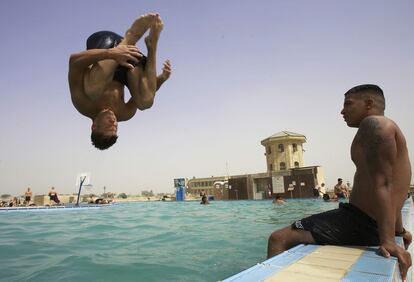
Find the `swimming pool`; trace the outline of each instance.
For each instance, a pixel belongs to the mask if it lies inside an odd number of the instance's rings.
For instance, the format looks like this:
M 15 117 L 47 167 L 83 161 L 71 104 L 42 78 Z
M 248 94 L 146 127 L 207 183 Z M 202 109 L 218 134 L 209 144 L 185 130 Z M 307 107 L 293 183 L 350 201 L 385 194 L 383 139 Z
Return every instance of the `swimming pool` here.
M 119 204 L 108 208 L 91 210 L 79 210 L 68 212 L 61 210 L 45 212 L 16 212 L 0 213 L 0 280 L 9 281 L 191 281 L 215 281 L 223 279 L 243 270 L 265 259 L 266 255 L 267 239 L 272 231 L 291 223 L 295 219 L 308 215 L 338 207 L 336 203 L 325 203 L 321 200 L 313 199 L 301 200 L 290 200 L 284 205 L 275 205 L 268 201 L 214 201 L 209 205 L 205 206 L 195 202 L 143 202 Z

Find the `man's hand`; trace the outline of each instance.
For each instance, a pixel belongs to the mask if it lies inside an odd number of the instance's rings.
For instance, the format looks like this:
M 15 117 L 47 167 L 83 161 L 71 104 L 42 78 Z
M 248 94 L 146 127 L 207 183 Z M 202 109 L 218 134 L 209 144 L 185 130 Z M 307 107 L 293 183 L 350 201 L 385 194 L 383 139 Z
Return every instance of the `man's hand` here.
M 138 63 L 139 59 L 143 56 L 142 54 L 136 46 L 132 45 L 118 45 L 118 46 L 114 48 L 108 49 L 111 55 L 111 58 L 115 60 L 119 65 L 132 69 L 135 67 L 132 63 Z
M 158 91 L 158 90 L 165 81 L 168 80 L 171 74 L 171 64 L 170 60 L 166 60 L 163 65 L 162 73 L 161 74 L 157 76 L 157 86 L 156 90 Z
M 404 234 L 402 236 L 404 244 L 405 249 L 407 250 L 412 241 L 412 236 L 410 232 L 406 230 L 405 230 Z
M 410 254 L 405 250 L 401 247 L 400 247 L 394 242 L 385 242 L 380 245 L 379 249 L 379 253 L 383 256 L 387 258 L 391 256 L 397 257 L 398 259 L 400 271 L 402 278 L 403 282 L 405 280 L 407 272 L 412 263 Z
M 166 60 L 163 65 L 162 74 L 160 75 L 163 79 L 165 81 L 170 77 L 171 73 L 171 64 L 170 60 Z

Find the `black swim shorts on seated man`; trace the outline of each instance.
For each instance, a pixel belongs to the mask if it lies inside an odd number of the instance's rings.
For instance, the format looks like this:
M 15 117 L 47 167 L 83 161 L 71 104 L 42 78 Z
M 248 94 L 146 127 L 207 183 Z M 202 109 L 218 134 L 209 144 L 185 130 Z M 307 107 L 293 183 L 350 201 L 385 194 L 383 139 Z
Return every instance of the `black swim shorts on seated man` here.
M 374 220 L 358 208 L 350 203 L 339 203 L 339 208 L 318 214 L 313 215 L 296 221 L 291 225 L 293 229 L 300 229 L 310 231 L 316 243 L 320 245 L 350 245 L 371 246 L 375 246 L 379 245 L 379 239 L 378 228 L 375 220 Z

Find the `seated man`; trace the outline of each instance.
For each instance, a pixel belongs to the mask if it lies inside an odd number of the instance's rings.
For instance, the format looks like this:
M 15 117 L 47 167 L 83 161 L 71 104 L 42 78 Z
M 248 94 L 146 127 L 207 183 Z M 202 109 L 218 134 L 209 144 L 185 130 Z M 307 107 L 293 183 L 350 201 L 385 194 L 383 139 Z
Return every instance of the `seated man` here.
M 57 192 L 56 192 L 54 187 L 52 187 L 48 194 L 50 201 L 52 201 L 56 204 L 60 204 L 60 200 L 58 198 Z
M 395 256 L 398 260 L 403 280 L 411 263 L 411 256 L 405 249 L 397 245 L 394 236 L 402 236 L 407 248 L 412 236 L 403 228 L 401 216 L 401 209 L 405 201 L 411 178 L 411 169 L 405 137 L 395 122 L 384 116 L 385 102 L 383 91 L 378 86 L 369 84 L 354 87 L 345 93 L 344 105 L 341 112 L 348 127 L 357 127 L 358 131 L 351 146 L 351 157 L 356 167 L 353 190 L 350 199 L 350 203 L 340 203 L 338 209 L 307 217 L 271 234 L 268 244 L 268 254 L 269 258 L 301 243 L 308 244 L 357 245 L 368 246 L 379 245 L 379 251 L 384 257 Z
M 72 102 L 77 110 L 83 115 L 92 119 L 92 131 L 91 138 L 94 146 L 102 150 L 107 149 L 117 141 L 117 122 L 130 120 L 138 109 L 143 110 L 150 108 L 153 104 L 155 93 L 169 77 L 171 72 L 171 66 L 168 60 L 164 63 L 163 73 L 157 77 L 156 72 L 156 53 L 159 36 L 163 27 L 163 22 L 158 14 L 147 14 L 138 18 L 127 31 L 124 38 L 110 31 L 95 32 L 87 39 L 87 50 L 76 54 L 72 54 L 70 58 L 68 76 Z M 145 41 L 148 51 L 147 57 L 144 57 L 135 45 L 149 28 L 149 34 Z M 130 99 L 125 104 L 124 97 L 124 85 L 128 88 L 131 95 Z
M 13 197 L 10 201 L 8 205 L 10 207 L 16 207 L 20 205 L 20 201 L 17 197 Z
M 334 187 L 334 192 L 338 198 L 348 198 L 348 188 L 344 183 L 343 185 L 343 180 L 340 178 L 338 178 L 338 182 L 337 183 Z

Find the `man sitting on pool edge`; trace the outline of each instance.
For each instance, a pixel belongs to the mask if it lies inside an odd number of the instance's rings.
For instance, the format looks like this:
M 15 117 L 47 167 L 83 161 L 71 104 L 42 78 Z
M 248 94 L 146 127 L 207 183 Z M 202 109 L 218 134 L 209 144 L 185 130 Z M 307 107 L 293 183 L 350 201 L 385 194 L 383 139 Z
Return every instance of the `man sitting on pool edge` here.
M 51 189 L 48 194 L 49 198 L 49 200 L 50 200 L 52 204 L 60 204 L 60 201 L 54 187 L 51 187 Z
M 402 279 L 404 279 L 411 264 L 411 256 L 405 249 L 397 245 L 394 236 L 403 236 L 406 249 L 411 242 L 411 234 L 403 228 L 401 216 L 401 209 L 405 201 L 411 178 L 411 168 L 405 138 L 396 123 L 384 116 L 385 102 L 383 91 L 376 85 L 367 84 L 354 87 L 345 93 L 344 105 L 341 112 L 348 127 L 357 127 L 358 131 L 351 146 L 351 157 L 356 167 L 353 190 L 350 199 L 350 203 L 340 203 L 338 209 L 318 214 L 296 221 L 291 225 L 272 233 L 269 238 L 268 247 L 268 258 L 272 257 L 301 243 L 307 244 L 356 245 L 368 246 L 379 245 L 379 251 L 384 257 L 394 256 L 398 258 Z
M 147 14 L 138 18 L 127 31 L 124 37 L 109 31 L 96 32 L 87 39 L 87 50 L 76 54 L 71 54 L 69 65 L 69 83 L 72 101 L 76 109 L 83 115 L 93 119 L 91 139 L 94 146 L 102 150 L 107 149 L 117 141 L 117 122 L 130 120 L 138 109 L 143 110 L 148 109 L 153 105 L 155 93 L 169 77 L 171 72 L 171 65 L 169 61 L 165 61 L 162 75 L 156 76 L 156 53 L 159 36 L 163 28 L 163 22 L 158 14 Z M 135 45 L 149 28 L 149 35 L 144 39 L 148 50 L 146 58 Z M 129 89 L 131 97 L 126 104 L 124 100 L 124 85 Z

